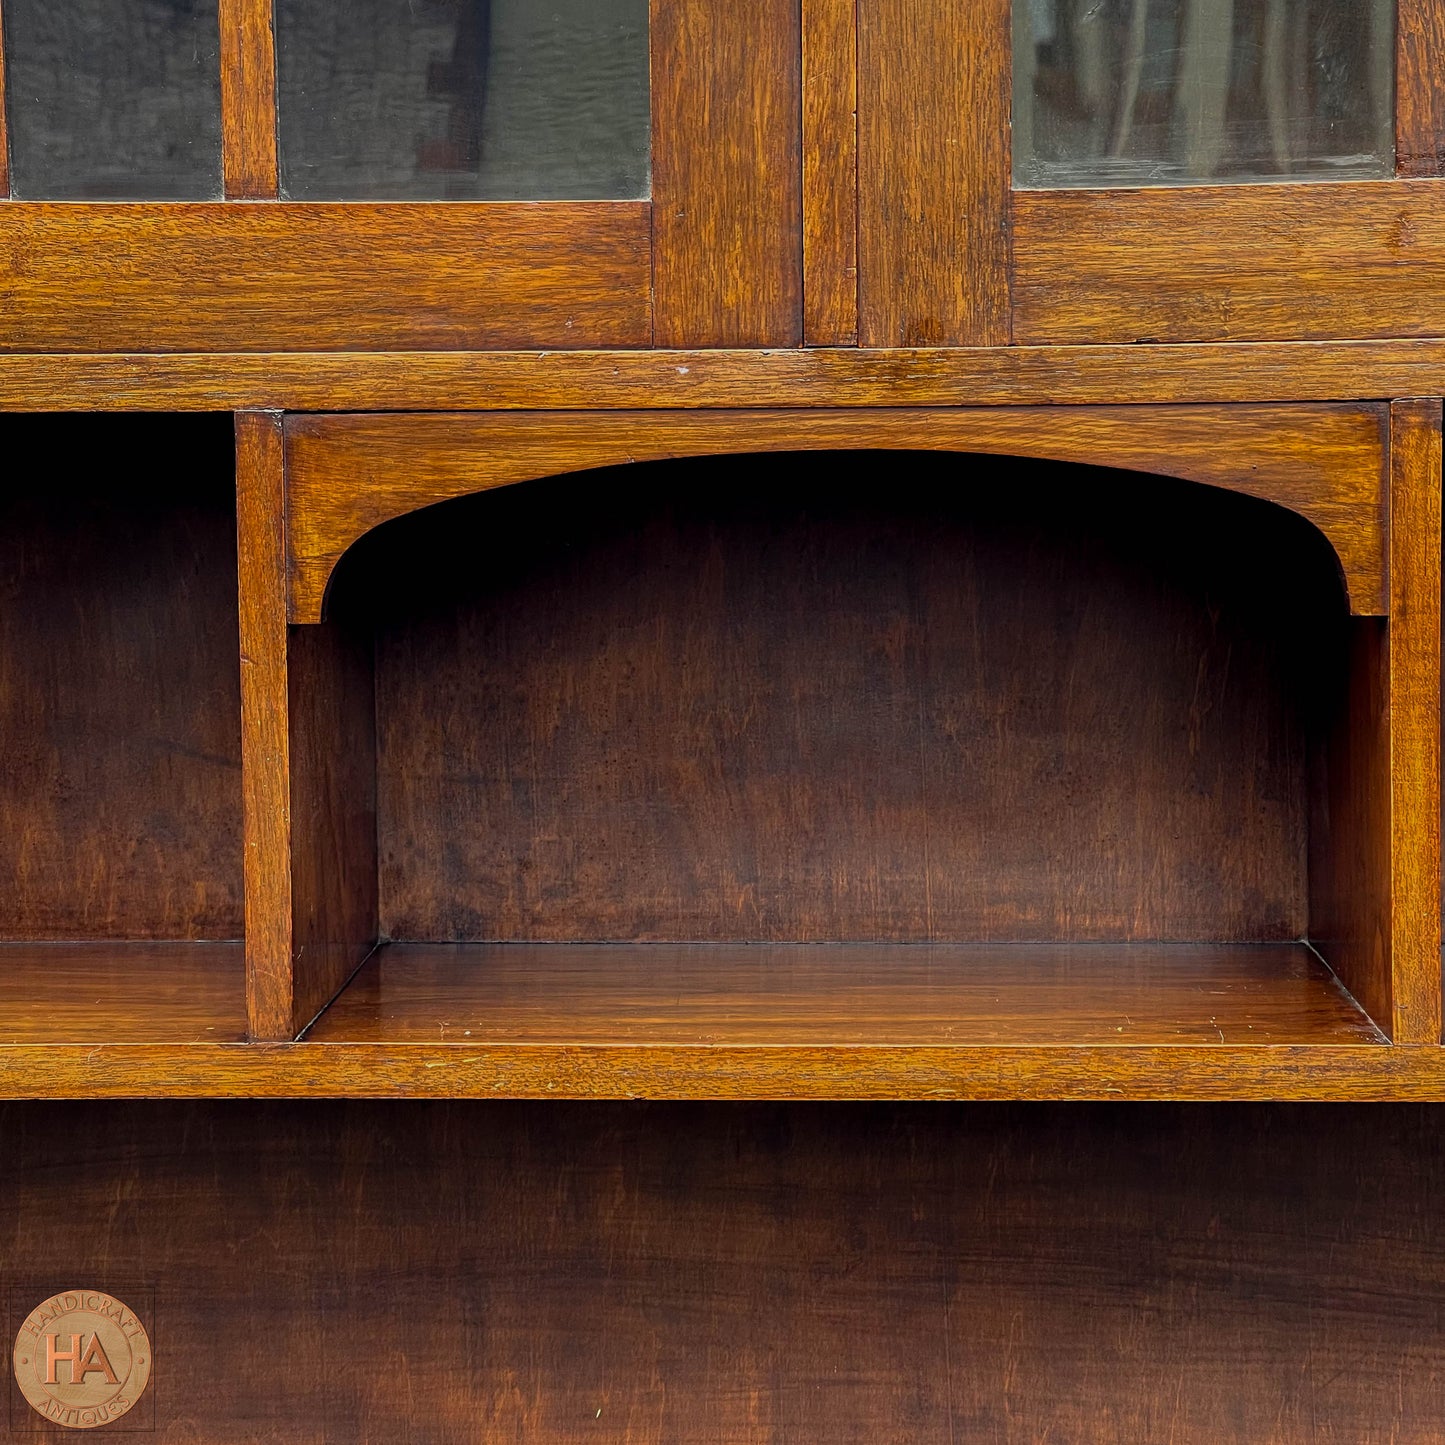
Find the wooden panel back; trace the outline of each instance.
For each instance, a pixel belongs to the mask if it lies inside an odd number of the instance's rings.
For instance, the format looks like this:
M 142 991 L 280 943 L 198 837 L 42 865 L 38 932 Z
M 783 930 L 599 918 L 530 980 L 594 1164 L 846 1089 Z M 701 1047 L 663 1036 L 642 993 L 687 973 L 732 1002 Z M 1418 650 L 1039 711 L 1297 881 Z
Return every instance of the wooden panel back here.
M 0 428 L 11 463 L 0 511 L 0 733 L 6 744 L 0 776 L 0 938 L 226 939 L 241 936 L 241 793 L 234 524 L 229 418 L 137 418 L 9 417 Z
M 644 203 L 349 205 L 254 204 L 72 205 L 15 202 L 0 206 L 0 351 L 196 351 L 473 349 L 516 346 L 644 346 L 650 339 L 648 206 Z
M 1336 638 L 1345 610 L 1327 546 L 1299 520 L 1244 499 L 1160 482 L 966 458 L 876 454 L 852 458 L 853 484 L 827 457 L 723 460 L 516 488 L 394 524 L 359 546 L 336 579 L 336 607 L 372 605 L 377 617 L 378 793 L 383 934 L 402 939 L 1289 939 L 1305 934 L 1305 742 L 1316 674 L 1339 670 Z

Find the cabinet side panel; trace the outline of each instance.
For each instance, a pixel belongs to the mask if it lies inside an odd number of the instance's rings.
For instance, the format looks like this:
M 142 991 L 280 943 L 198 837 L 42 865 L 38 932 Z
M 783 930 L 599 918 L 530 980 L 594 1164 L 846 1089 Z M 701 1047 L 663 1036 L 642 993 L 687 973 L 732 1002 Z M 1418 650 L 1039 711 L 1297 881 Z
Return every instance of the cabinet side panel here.
M 999 346 L 1010 340 L 1010 267 L 1008 225 L 1011 45 L 1009 0 L 859 0 L 859 208 L 860 340 L 863 346 Z
M 798 0 L 652 0 L 653 199 L 652 216 L 655 345 L 665 348 L 795 346 L 802 335 L 801 21 Z

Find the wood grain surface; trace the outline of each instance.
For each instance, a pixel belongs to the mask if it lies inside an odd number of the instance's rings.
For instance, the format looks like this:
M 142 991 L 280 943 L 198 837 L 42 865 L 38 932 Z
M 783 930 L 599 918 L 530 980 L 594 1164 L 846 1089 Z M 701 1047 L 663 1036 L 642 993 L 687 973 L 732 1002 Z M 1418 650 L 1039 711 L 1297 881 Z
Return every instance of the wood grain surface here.
M 802 0 L 804 343 L 809 346 L 854 346 L 858 338 L 858 284 L 857 239 L 858 205 L 857 31 L 856 0 Z
M 1397 175 L 1409 177 L 1439 177 L 1445 169 L 1445 85 L 1440 74 L 1439 57 L 1445 42 L 1445 15 L 1432 0 L 1396 0 L 1396 92 L 1395 107 Z
M 802 338 L 802 205 L 800 15 L 799 0 L 651 0 L 652 92 L 652 268 L 655 346 L 796 346 Z
M 1360 1044 L 1383 1040 L 1365 1014 L 1307 945 L 1287 943 L 1252 945 L 666 945 L 391 944 L 376 952 L 310 1033 L 318 1042 L 529 1044 L 809 1045 L 820 1048 L 875 1045 Z
M 1396 402 L 1391 408 L 1390 815 L 1391 876 L 1393 881 L 1391 936 L 1395 1006 L 1394 1038 L 1412 1042 L 1435 1042 L 1441 1037 L 1440 852 L 1441 642 L 1441 401 L 1429 399 Z
M 277 130 L 272 0 L 218 0 L 221 56 L 222 154 L 225 197 L 253 200 L 274 198 L 278 192 Z
M 878 350 L 824 348 L 766 351 L 735 350 L 355 353 L 0 355 L 0 411 L 205 410 L 377 411 L 952 406 L 1310 402 L 1437 394 L 1445 390 L 1445 340 L 1163 345 L 1088 345 Z
M 1009 0 L 858 0 L 858 28 L 860 340 L 864 346 L 995 346 L 1010 341 L 1009 152 L 1011 25 Z
M 10 461 L 0 508 L 0 735 L 5 741 L 0 777 L 0 939 L 227 939 L 241 936 L 241 787 L 234 532 L 229 429 L 225 418 L 11 417 L 0 428 Z
M 1424 180 L 1143 189 L 1135 191 L 1018 191 L 1013 195 L 1013 339 L 1026 344 L 1070 342 L 1158 342 L 1430 336 L 1445 332 L 1445 204 L 1441 182 Z
M 241 943 L 111 941 L 0 943 L 0 1043 L 27 1045 L 128 1043 L 149 1044 L 231 1043 L 246 1038 L 246 994 L 243 949 Z
M 861 454 L 849 481 L 823 456 L 689 461 L 602 486 L 589 477 L 505 490 L 400 522 L 359 547 L 336 578 L 336 609 L 368 608 L 377 634 L 378 793 L 383 937 L 411 940 L 1289 940 L 1305 935 L 1306 748 L 1322 683 L 1342 666 L 1343 601 L 1328 546 L 1299 519 L 1240 496 L 1132 477 L 985 459 Z
M 650 340 L 648 206 L 644 203 L 474 204 L 86 204 L 14 203 L 0 207 L 0 349 L 7 351 L 150 351 L 375 349 L 646 345 Z
M 0 16 L 0 199 L 8 199 L 10 192 L 9 169 L 9 148 L 6 97 L 6 81 L 5 44 L 3 16 Z

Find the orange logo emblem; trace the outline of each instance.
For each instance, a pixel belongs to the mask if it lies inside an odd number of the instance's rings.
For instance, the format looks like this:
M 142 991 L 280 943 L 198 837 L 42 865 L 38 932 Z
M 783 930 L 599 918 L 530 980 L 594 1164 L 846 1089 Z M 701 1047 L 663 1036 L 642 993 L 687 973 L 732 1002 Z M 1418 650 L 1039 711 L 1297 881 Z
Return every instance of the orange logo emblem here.
M 134 1312 L 115 1298 L 100 1292 L 76 1290 L 56 1294 L 28 1314 L 16 1339 L 13 1358 L 17 1381 L 28 1403 L 47 1420 L 62 1427 L 85 1429 L 111 1424 L 131 1409 L 143 1393 L 150 1377 L 152 1354 L 147 1332 Z

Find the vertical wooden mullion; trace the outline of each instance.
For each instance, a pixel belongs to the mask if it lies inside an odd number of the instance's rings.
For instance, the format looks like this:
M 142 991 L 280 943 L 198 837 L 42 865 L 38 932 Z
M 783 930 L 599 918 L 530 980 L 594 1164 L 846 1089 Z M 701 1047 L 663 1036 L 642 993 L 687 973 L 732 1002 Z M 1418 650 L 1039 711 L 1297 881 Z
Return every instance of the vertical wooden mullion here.
M 654 341 L 659 348 L 797 346 L 802 336 L 801 0 L 651 0 Z
M 1445 7 L 1440 0 L 1398 0 L 1396 11 L 1395 66 L 1395 133 L 1397 174 L 1404 177 L 1433 177 L 1445 174 L 1445 68 L 1441 62 L 1445 47 Z
M 284 455 L 282 423 L 280 414 L 253 412 L 236 416 L 236 470 L 241 680 L 245 941 L 249 1027 L 252 1038 L 268 1040 L 290 1039 L 294 1034 L 294 983 L 292 975 L 292 901 Z
M 0 199 L 8 199 L 10 195 L 8 122 L 6 103 L 6 55 L 4 39 L 3 5 L 0 5 Z
M 1010 188 L 1011 0 L 858 0 L 859 215 L 858 232 L 860 345 L 866 346 L 999 346 L 1010 342 Z
M 857 55 L 856 0 L 802 0 L 804 344 L 811 346 L 852 346 L 858 341 L 857 206 Z
M 1389 652 L 1391 908 L 1391 943 L 1394 1038 L 1397 1043 L 1439 1043 L 1441 1036 L 1440 706 L 1441 690 L 1441 400 L 1396 401 L 1390 413 L 1390 629 Z
M 279 185 L 276 127 L 275 64 L 272 0 L 219 0 L 224 194 L 229 199 L 268 199 L 277 197 Z

